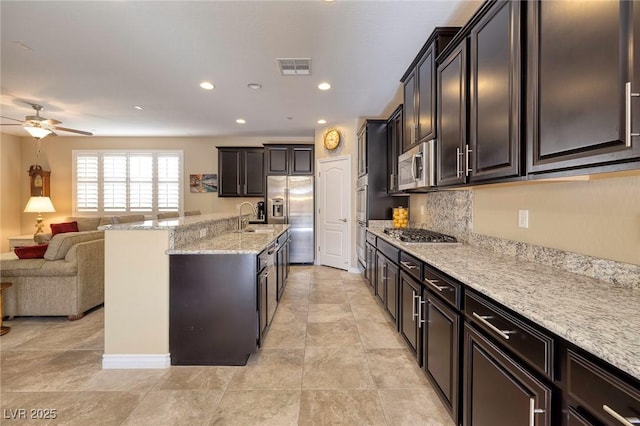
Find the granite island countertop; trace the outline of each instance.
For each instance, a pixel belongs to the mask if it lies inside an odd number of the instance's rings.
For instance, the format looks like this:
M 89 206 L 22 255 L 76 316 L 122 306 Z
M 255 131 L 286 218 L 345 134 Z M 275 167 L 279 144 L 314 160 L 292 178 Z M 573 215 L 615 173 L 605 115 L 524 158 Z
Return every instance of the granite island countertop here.
M 211 213 L 207 214 L 190 216 L 181 216 L 173 218 L 148 220 L 141 222 L 135 222 L 103 225 L 97 228 L 103 230 L 173 230 L 178 228 L 191 226 L 214 221 L 219 221 L 238 218 L 238 213 Z
M 372 228 L 368 231 L 458 280 L 469 287 L 491 298 L 568 341 L 606 361 L 640 380 L 640 357 L 637 352 L 640 347 L 640 290 L 616 286 L 593 278 L 564 271 L 544 264 L 521 260 L 466 244 L 455 245 L 403 243 L 383 233 L 381 229 Z
M 201 239 L 188 244 L 184 246 L 168 250 L 166 254 L 173 255 L 206 254 L 258 254 L 274 241 L 288 229 L 289 225 L 280 225 L 276 224 L 270 225 L 260 225 L 255 224 L 247 226 L 247 229 L 254 229 L 254 232 L 241 232 L 231 231 L 211 238 Z

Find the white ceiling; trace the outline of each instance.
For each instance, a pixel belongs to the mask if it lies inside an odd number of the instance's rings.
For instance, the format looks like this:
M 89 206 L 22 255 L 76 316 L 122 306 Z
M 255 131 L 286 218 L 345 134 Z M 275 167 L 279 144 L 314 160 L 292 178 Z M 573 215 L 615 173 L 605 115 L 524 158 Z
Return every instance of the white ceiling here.
M 100 136 L 312 136 L 318 119 L 323 118 L 330 124 L 360 117 L 379 117 L 397 92 L 401 77 L 435 26 L 463 25 L 479 5 L 479 1 L 371 1 L 339 0 L 330 3 L 318 0 L 266 1 L 1 1 L 0 6 L 1 30 L 1 115 L 19 119 L 34 112 L 27 102 L 44 105 L 42 116 L 62 121 L 61 126 L 90 131 Z M 312 57 L 312 75 L 305 77 L 281 77 L 276 61 L 278 57 Z M 2 132 L 25 136 L 26 132 L 19 126 L 2 126 Z M 205 91 L 198 86 L 205 79 L 217 85 L 214 91 Z M 327 92 L 318 91 L 317 85 L 323 81 L 331 82 L 332 88 Z M 259 91 L 247 89 L 247 84 L 254 82 L 264 85 Z M 246 118 L 246 125 L 235 124 L 237 118 Z M 143 111 L 134 110 L 133 105 L 143 106 Z M 3 118 L 1 123 L 16 123 Z M 59 132 L 61 137 L 74 134 Z

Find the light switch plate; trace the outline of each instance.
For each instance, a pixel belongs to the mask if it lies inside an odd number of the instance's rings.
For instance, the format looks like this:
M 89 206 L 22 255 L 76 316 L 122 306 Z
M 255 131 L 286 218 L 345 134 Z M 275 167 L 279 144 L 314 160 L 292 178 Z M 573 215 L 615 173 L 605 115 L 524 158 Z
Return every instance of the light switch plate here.
M 529 226 L 529 211 L 527 210 L 519 210 L 518 223 L 519 227 L 522 228 L 528 228 Z

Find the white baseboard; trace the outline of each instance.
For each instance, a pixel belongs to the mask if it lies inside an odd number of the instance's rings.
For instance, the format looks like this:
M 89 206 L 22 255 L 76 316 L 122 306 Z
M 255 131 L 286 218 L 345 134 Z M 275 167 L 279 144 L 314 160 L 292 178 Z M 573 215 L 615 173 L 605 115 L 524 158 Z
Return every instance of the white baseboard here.
M 169 368 L 171 364 L 170 359 L 170 353 L 165 354 L 103 354 L 102 367 L 104 369 L 162 369 Z
M 348 271 L 348 272 L 353 273 L 361 273 L 364 271 L 359 267 L 350 267 Z

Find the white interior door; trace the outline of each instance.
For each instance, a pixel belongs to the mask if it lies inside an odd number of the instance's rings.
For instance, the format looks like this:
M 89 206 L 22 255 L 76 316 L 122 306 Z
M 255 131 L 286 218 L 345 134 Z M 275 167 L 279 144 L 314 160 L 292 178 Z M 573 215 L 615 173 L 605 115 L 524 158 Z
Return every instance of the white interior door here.
M 318 188 L 319 192 L 317 219 L 319 225 L 318 252 L 318 264 L 349 270 L 350 256 L 351 192 L 351 160 L 349 156 L 319 160 Z

